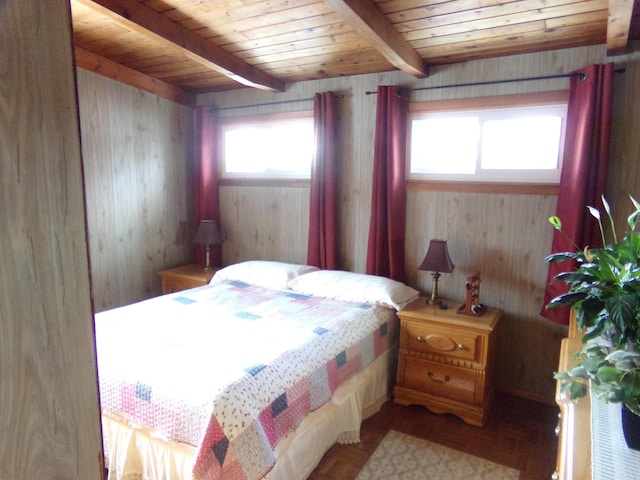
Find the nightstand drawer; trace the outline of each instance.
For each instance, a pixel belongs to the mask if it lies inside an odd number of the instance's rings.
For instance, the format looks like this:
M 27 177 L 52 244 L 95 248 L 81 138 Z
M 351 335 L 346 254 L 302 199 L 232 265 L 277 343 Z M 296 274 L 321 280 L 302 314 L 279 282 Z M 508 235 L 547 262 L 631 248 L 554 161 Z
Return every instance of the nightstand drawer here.
M 423 322 L 418 322 L 408 321 L 405 329 L 401 338 L 400 348 L 404 348 L 413 351 L 434 354 L 443 355 L 471 361 L 480 361 L 479 355 L 482 335 L 465 330 L 456 330 L 450 327 L 441 327 Z
M 437 396 L 472 404 L 475 398 L 476 388 L 476 375 L 474 371 L 467 369 L 407 356 L 405 363 L 403 386 Z
M 191 264 L 166 270 L 159 272 L 161 278 L 163 294 L 173 293 L 201 286 L 207 285 L 218 269 L 205 270 L 201 265 L 195 264 Z
M 165 278 L 162 282 L 163 295 L 164 294 L 172 293 L 189 289 L 199 286 L 204 285 L 204 283 L 198 282 L 194 282 L 193 280 L 180 278 Z

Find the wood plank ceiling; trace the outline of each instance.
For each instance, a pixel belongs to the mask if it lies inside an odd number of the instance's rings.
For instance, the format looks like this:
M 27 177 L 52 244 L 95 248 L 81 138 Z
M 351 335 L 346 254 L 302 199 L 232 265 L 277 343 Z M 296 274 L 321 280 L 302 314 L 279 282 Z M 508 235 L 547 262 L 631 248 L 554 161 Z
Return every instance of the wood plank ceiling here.
M 428 66 L 529 52 L 606 43 L 609 54 L 624 53 L 630 39 L 640 39 L 640 3 L 633 0 L 448 0 L 71 0 L 76 58 L 78 65 L 186 104 L 193 104 L 193 94 L 244 87 L 283 92 L 286 84 L 306 80 L 387 71 L 398 69 L 416 77 L 428 76 Z

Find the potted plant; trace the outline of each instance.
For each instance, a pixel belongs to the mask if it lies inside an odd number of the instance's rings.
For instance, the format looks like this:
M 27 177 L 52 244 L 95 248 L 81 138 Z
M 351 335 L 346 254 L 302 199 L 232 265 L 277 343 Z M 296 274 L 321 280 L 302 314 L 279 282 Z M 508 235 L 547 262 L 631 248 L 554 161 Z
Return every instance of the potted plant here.
M 584 397 L 590 387 L 596 399 L 609 403 L 623 403 L 623 429 L 630 448 L 640 449 L 640 445 L 627 436 L 629 432 L 624 422 L 629 419 L 640 421 L 640 301 L 640 232 L 635 231 L 640 218 L 640 204 L 631 196 L 635 210 L 628 218 L 629 230 L 622 240 L 618 241 L 609 206 L 603 196 L 602 201 L 611 225 L 613 243 L 606 242 L 599 211 L 593 207 L 587 207 L 599 224 L 604 247 L 591 249 L 587 247 L 571 252 L 552 254 L 546 258 L 546 262 L 561 262 L 575 259 L 577 267 L 573 271 L 559 274 L 555 278 L 569 284 L 569 291 L 551 301 L 547 307 L 566 305 L 576 310 L 577 327 L 583 332 L 582 342 L 586 345 L 576 356 L 580 361 L 567 372 L 558 372 L 553 376 L 562 382 L 562 388 L 572 400 Z M 551 217 L 550 221 L 562 234 L 560 218 Z

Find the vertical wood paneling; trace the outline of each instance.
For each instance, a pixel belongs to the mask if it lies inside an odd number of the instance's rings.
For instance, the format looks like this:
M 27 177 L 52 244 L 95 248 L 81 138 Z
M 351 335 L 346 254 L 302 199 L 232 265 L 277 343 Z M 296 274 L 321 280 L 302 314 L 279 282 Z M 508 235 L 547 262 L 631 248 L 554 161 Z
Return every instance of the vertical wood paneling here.
M 97 312 L 160 294 L 159 270 L 187 263 L 193 258 L 192 238 L 194 233 L 192 208 L 194 115 L 193 110 L 87 71 L 78 68 L 79 97 L 85 166 L 88 223 L 95 307 Z
M 0 479 L 78 479 L 97 480 L 102 478 L 102 453 L 85 224 L 80 147 L 72 52 L 69 5 L 66 0 L 10 0 L 0 2 L 0 157 L 0 246 L 0 433 Z
M 482 272 L 481 302 L 504 309 L 505 315 L 499 341 L 497 381 L 501 388 L 522 392 L 535 398 L 553 399 L 554 384 L 552 375 L 557 363 L 560 339 L 566 328 L 549 322 L 538 314 L 542 306 L 546 269 L 543 259 L 549 253 L 552 230 L 546 219 L 555 213 L 556 197 L 543 195 L 510 195 L 409 191 L 408 195 L 406 271 L 409 283 L 428 294 L 431 289 L 431 276 L 416 269 L 425 254 L 430 238 L 443 237 L 448 239 L 456 269 L 452 275 L 443 275 L 440 283 L 441 293 L 460 302 L 464 301 L 466 276 L 478 270 Z M 365 91 L 376 91 L 378 85 L 398 84 L 410 88 L 415 88 L 567 73 L 590 64 L 604 62 L 604 46 L 522 55 L 434 67 L 429 78 L 418 80 L 398 72 L 305 82 L 291 85 L 284 94 L 273 94 L 245 89 L 198 96 L 198 103 L 222 107 L 310 97 L 317 91 L 333 90 L 345 95 L 340 101 L 341 115 L 340 263 L 343 269 L 361 272 L 365 270 L 370 207 L 376 95 L 365 95 Z M 568 89 L 568 79 L 553 80 L 413 91 L 411 101 L 426 101 Z M 242 244 L 235 244 L 233 254 L 224 259 L 249 258 L 264 254 L 263 238 L 247 234 Z M 623 166 L 634 171 L 624 181 L 637 185 L 638 168 L 631 161 L 639 162 L 636 140 L 629 140 L 624 144 L 630 160 Z M 638 82 L 630 76 L 626 82 L 627 91 L 616 110 L 624 110 L 626 99 L 637 97 Z M 258 205 L 264 192 L 247 191 L 244 203 Z M 246 109 L 245 113 L 281 111 L 292 105 Z M 222 223 L 232 230 L 237 219 L 229 217 L 226 208 L 222 213 Z M 306 246 L 306 233 L 302 231 L 300 242 Z
M 294 263 L 306 264 L 309 215 L 309 188 L 299 187 L 295 188 L 281 187 L 251 187 L 227 186 L 221 188 L 220 197 L 222 222 L 221 228 L 224 241 L 222 248 L 224 265 L 255 259 L 276 260 Z
M 610 158 L 608 186 L 606 196 L 611 206 L 618 234 L 623 235 L 628 229 L 627 218 L 634 208 L 629 195 L 640 201 L 640 136 L 638 132 L 638 124 L 640 120 L 640 54 L 639 50 L 640 42 L 633 42 L 634 53 L 627 56 L 619 57 L 617 63 L 625 66 L 626 70 L 624 74 L 615 74 L 614 79 L 614 114 L 612 126 L 612 148 Z

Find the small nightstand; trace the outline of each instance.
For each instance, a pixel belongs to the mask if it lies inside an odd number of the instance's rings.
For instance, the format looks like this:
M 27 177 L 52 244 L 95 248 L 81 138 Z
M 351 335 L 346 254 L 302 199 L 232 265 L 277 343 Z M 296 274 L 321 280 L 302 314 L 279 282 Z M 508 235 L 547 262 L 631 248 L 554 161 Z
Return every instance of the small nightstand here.
M 191 264 L 161 271 L 157 274 L 161 277 L 162 285 L 162 293 L 166 294 L 180 291 L 208 284 L 215 273 L 219 268 L 214 268 L 210 270 L 204 270 L 204 266 L 197 264 Z
M 489 307 L 484 314 L 478 317 L 456 313 L 459 303 L 444 301 L 449 307 L 441 310 L 437 305 L 426 304 L 426 299 L 421 297 L 398 313 L 401 321 L 397 381 L 394 391 L 394 402 L 404 405 L 417 404 L 422 405 L 437 413 L 452 413 L 472 425 L 483 426 L 491 406 L 494 394 L 494 369 L 496 345 L 496 330 L 503 311 Z

